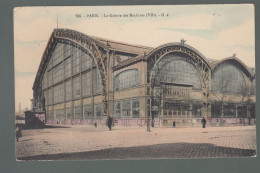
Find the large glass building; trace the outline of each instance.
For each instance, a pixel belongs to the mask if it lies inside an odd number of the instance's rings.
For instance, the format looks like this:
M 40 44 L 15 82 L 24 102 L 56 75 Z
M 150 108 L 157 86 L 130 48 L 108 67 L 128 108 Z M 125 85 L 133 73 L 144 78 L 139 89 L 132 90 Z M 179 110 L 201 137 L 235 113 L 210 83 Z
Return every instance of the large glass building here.
M 226 58 L 220 61 L 212 60 L 205 57 L 197 50 L 188 45 L 184 41 L 162 45 L 156 48 L 126 44 L 86 35 L 76 31 L 67 29 L 55 29 L 51 35 L 43 55 L 33 86 L 34 95 L 33 102 L 34 111 L 40 110 L 46 113 L 46 123 L 53 124 L 91 124 L 95 122 L 105 125 L 107 115 L 112 116 L 115 124 L 126 125 L 144 125 L 148 122 L 156 126 L 168 126 L 174 121 L 180 126 L 195 126 L 199 124 L 202 117 L 206 118 L 210 125 L 236 124 L 255 123 L 255 75 L 254 68 L 249 68 L 234 56 Z

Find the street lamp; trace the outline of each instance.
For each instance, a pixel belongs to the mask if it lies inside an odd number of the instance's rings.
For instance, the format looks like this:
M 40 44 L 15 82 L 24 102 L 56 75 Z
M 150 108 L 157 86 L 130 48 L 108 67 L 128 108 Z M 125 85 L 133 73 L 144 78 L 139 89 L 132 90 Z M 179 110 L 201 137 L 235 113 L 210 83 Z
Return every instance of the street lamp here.
M 150 132 L 150 122 L 149 124 L 150 119 L 151 107 L 151 99 L 148 100 L 150 106 L 150 110 L 147 116 L 147 132 Z

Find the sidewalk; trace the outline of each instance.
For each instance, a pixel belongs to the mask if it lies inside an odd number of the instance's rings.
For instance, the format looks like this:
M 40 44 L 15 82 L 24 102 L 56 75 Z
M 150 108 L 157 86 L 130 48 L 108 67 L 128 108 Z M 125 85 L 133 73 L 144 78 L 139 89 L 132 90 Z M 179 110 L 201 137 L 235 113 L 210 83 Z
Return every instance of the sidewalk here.
M 147 132 L 145 127 L 125 127 L 115 126 L 110 132 L 107 127 L 100 127 L 96 128 L 92 126 L 76 125 L 64 126 L 60 128 L 54 128 L 31 130 L 23 130 L 22 133 L 23 136 L 16 145 L 17 158 L 28 159 L 33 156 L 31 159 L 41 160 L 47 158 L 50 160 L 60 159 L 57 155 L 63 153 L 60 158 L 65 160 L 85 159 L 124 159 L 161 158 L 176 158 L 217 157 L 230 157 L 253 156 L 256 149 L 256 131 L 255 126 L 225 127 L 189 128 L 151 128 L 151 132 Z M 43 155 L 53 155 L 53 157 L 47 157 Z M 75 153 L 82 153 L 76 157 Z M 105 152 L 109 155 L 104 158 Z M 140 151 L 146 151 L 144 154 Z M 130 153 L 129 157 L 126 153 Z M 151 157 L 150 153 L 154 153 Z M 69 154 L 74 154 L 73 156 Z

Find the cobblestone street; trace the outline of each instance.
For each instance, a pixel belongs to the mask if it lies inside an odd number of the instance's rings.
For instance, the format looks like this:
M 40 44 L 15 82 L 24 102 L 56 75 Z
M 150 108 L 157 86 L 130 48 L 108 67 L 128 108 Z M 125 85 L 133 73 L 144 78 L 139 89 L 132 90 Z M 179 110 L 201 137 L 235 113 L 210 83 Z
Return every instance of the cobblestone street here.
M 198 158 L 221 157 L 250 157 L 255 155 L 256 151 L 256 131 L 255 126 L 218 127 L 208 127 L 204 129 L 200 128 L 151 128 L 151 132 L 147 132 L 145 127 L 123 127 L 115 126 L 110 132 L 107 127 L 100 127 L 96 128 L 91 126 L 77 125 L 71 126 L 62 126 L 54 128 L 22 130 L 22 136 L 16 144 L 16 153 L 18 160 L 86 160 L 109 159 L 137 159 L 160 158 Z

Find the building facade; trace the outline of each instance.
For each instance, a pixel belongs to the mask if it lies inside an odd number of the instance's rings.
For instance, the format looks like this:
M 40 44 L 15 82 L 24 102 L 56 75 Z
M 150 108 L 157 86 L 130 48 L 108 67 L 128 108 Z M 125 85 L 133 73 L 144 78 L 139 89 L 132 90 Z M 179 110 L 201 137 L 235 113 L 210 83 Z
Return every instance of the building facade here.
M 212 125 L 255 123 L 255 73 L 253 68 L 249 68 L 234 56 L 219 61 L 207 59 L 197 50 L 186 44 L 184 40 L 178 43 L 170 43 L 154 48 L 122 43 L 86 35 L 76 31 L 67 29 L 55 29 L 51 35 L 43 55 L 33 86 L 33 110 L 46 111 L 46 123 L 53 124 L 91 124 L 95 122 L 105 125 L 107 115 L 112 116 L 115 124 L 126 125 L 145 125 L 149 123 L 155 126 L 169 126 L 174 120 L 178 126 L 197 126 L 203 116 Z

